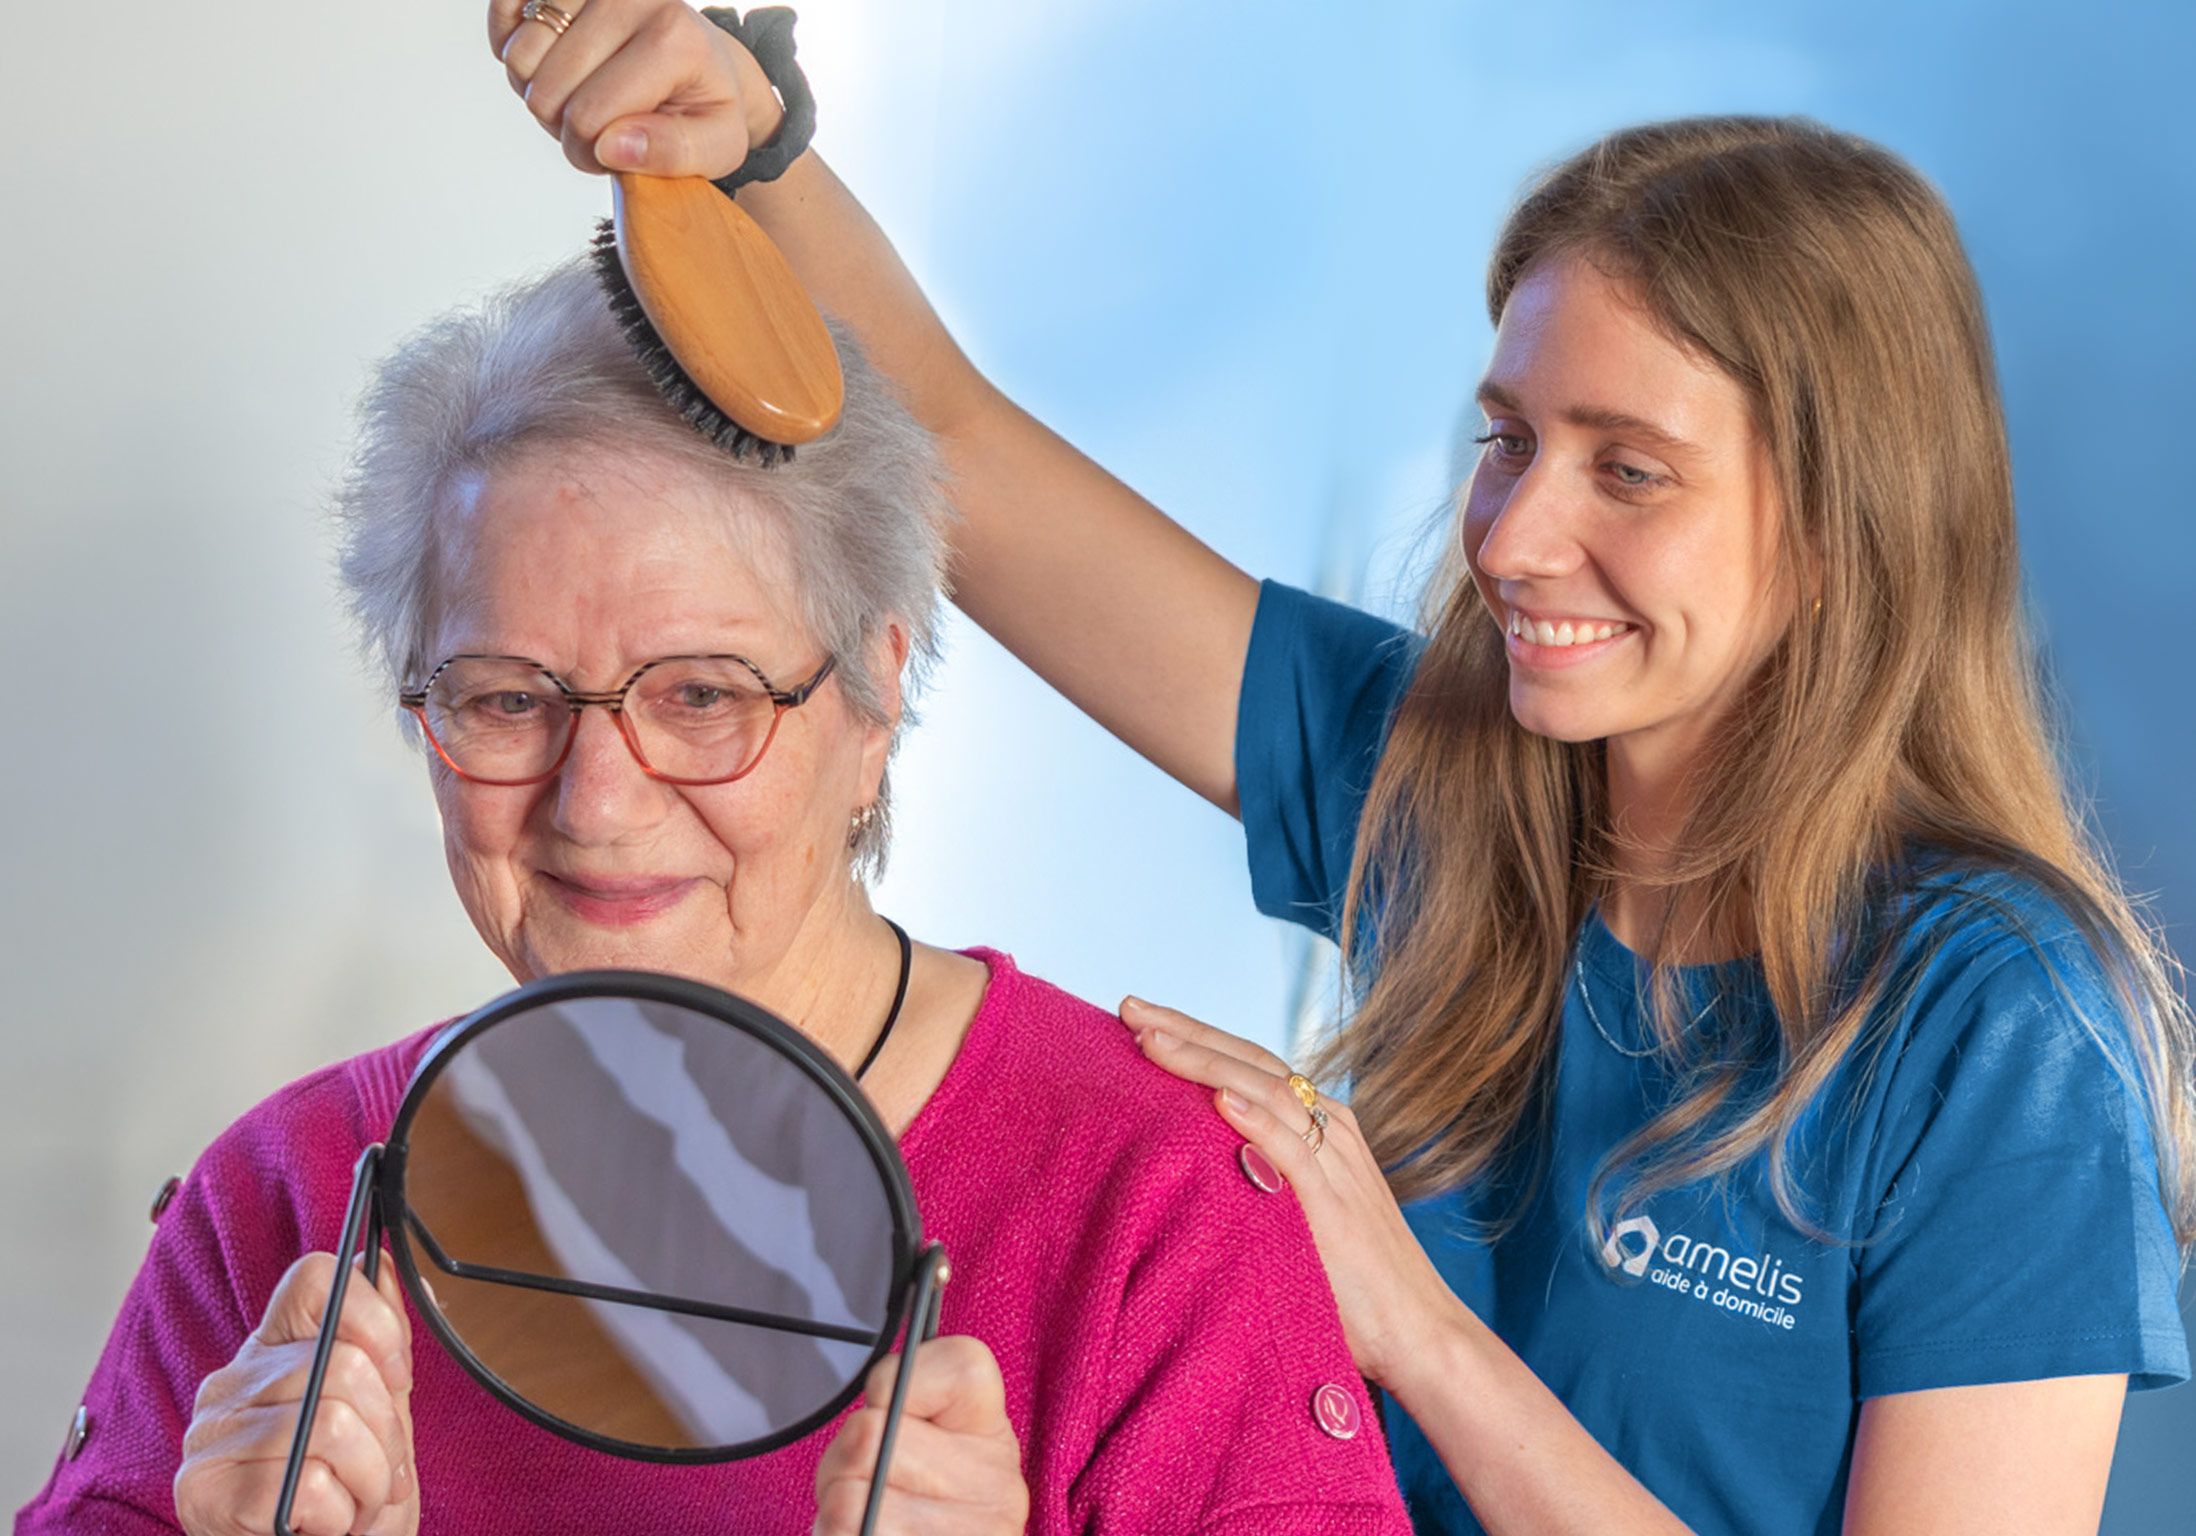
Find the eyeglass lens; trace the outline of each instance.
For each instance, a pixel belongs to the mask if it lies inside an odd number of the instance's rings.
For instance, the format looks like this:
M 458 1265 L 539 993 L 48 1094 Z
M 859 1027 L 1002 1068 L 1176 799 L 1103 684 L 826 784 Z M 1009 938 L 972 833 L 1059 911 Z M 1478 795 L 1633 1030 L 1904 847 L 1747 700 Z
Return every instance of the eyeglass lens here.
M 736 658 L 674 658 L 651 665 L 633 680 L 624 696 L 623 721 L 630 741 L 646 766 L 664 777 L 692 780 L 729 779 L 750 770 L 770 740 L 778 709 L 759 679 Z M 528 662 L 504 658 L 456 658 L 437 672 L 425 695 L 425 723 L 438 748 L 462 774 L 489 781 L 522 781 L 547 775 L 556 768 L 577 725 L 577 713 L 550 673 Z

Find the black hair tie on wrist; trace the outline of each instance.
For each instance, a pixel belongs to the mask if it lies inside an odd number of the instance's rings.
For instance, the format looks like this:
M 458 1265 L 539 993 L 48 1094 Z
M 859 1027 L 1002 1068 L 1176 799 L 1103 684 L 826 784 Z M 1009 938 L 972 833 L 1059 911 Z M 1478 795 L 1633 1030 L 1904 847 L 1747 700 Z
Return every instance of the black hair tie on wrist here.
M 815 126 L 814 98 L 803 73 L 795 62 L 794 11 L 782 5 L 751 10 L 744 19 L 732 7 L 706 7 L 700 14 L 738 40 L 751 53 L 783 103 L 782 123 L 767 145 L 751 146 L 746 158 L 736 170 L 713 183 L 729 197 L 745 184 L 775 180 L 810 146 Z

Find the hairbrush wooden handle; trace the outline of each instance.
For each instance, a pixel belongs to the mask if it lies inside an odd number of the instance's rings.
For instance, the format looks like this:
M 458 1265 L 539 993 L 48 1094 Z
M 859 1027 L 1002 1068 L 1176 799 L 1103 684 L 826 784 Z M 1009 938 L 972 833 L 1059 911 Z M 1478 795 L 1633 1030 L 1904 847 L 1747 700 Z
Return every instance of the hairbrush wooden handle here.
M 776 246 L 748 214 L 704 178 L 620 174 L 615 177 L 614 216 L 618 257 L 652 327 L 695 384 L 727 416 L 754 436 L 788 446 L 812 441 L 840 419 L 844 389 L 838 356 L 820 313 Z

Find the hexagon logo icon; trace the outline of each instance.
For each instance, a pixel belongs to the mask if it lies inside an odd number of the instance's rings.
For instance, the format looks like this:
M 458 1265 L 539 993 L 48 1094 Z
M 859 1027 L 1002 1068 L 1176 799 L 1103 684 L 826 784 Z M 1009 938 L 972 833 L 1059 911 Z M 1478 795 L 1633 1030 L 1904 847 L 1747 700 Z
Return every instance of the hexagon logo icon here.
M 1659 1231 L 1651 1218 L 1641 1215 L 1623 1221 L 1611 1231 L 1602 1250 L 1602 1261 L 1610 1268 L 1635 1278 L 1643 1276 L 1660 1243 Z M 1635 1252 L 1628 1249 L 1627 1240 L 1634 1237 L 1644 1239 Z

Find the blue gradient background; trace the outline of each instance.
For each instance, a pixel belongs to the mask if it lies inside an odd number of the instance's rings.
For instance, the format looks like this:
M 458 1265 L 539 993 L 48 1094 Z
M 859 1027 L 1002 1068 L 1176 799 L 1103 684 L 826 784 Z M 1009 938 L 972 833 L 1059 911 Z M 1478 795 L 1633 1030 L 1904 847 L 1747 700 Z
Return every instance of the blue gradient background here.
M 2181 645 L 2196 562 L 2185 451 L 2195 407 L 2196 136 L 2184 107 L 2196 8 L 2162 4 L 1127 4 L 814 0 L 803 8 L 803 56 L 822 101 L 821 147 L 877 212 L 978 362 L 1008 390 L 1243 566 L 1405 613 L 1448 508 L 1450 441 L 1487 351 L 1481 266 L 1507 202 L 1532 170 L 1620 123 L 1701 111 L 1803 112 L 1890 144 L 1945 189 L 1979 268 L 2001 356 L 2031 594 L 2065 706 L 2070 761 L 2121 864 L 2185 954 L 2196 944 L 2196 820 L 2186 804 L 2196 733 Z M 144 1200 L 236 1114 L 290 1076 L 470 1006 L 503 985 L 449 895 L 420 773 L 346 649 L 318 520 L 366 362 L 434 311 L 576 250 L 601 202 L 505 96 L 472 3 L 351 9 L 239 0 L 215 26 L 165 27 L 86 5 L 11 18 L 0 91 L 25 126 L 0 176 L 0 654 L 28 693 L 1 725 L 0 798 L 10 817 L 0 927 L 9 1072 L 0 1075 L 0 1347 L 0 1508 L 37 1485 L 144 1244 Z M 880 904 L 934 942 L 988 942 L 1103 1004 L 1132 989 L 1277 1044 L 1326 996 L 1316 952 L 1251 911 L 1237 830 L 1082 719 L 958 620 L 936 691 L 900 765 L 903 831 Z M 2196 1391 L 2131 1398 L 2106 1519 L 2112 1533 L 2185 1531 L 2196 1494 Z M 205 690 L 247 675 L 293 703 L 294 729 L 246 744 Z M 114 710 L 107 677 L 132 679 L 134 709 Z M 2018 1232 L 1983 1263 L 2023 1263 Z

